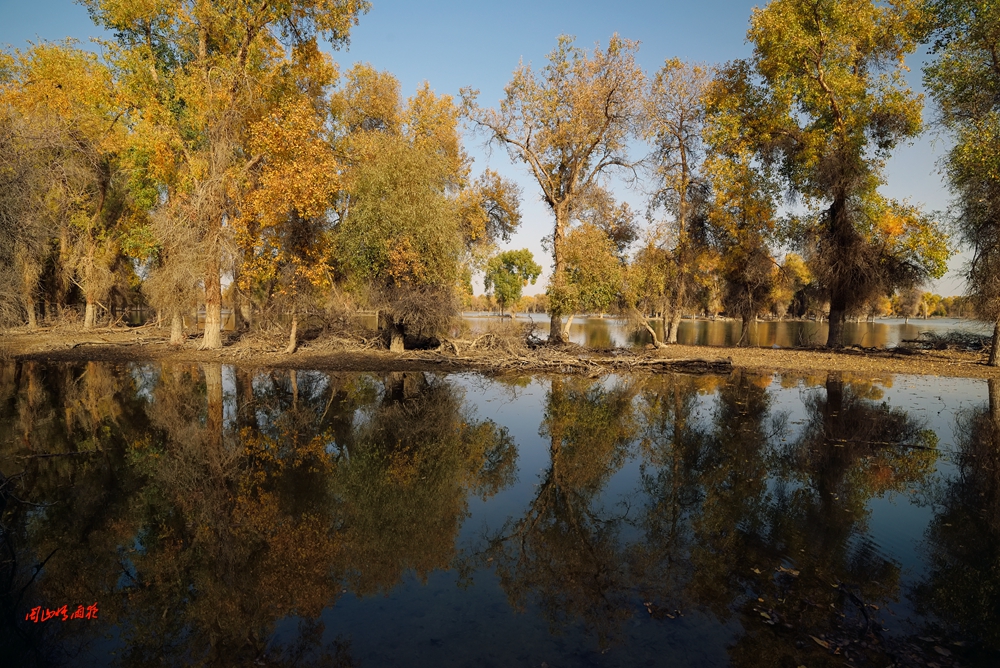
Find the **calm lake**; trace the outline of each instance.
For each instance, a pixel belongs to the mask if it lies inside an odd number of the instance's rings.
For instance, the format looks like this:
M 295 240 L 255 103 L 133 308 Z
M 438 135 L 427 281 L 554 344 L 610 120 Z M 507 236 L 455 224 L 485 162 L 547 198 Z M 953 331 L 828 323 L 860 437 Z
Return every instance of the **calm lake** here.
M 874 322 L 845 323 L 844 344 L 871 347 L 896 346 L 904 339 L 915 339 L 923 332 L 943 333 L 957 331 L 988 335 L 992 334 L 992 324 L 956 318 L 934 318 L 926 320 L 880 319 Z M 641 346 L 653 341 L 646 331 L 635 332 L 622 319 L 585 316 L 574 318 L 570 328 L 570 342 L 596 348 Z M 750 345 L 766 347 L 794 347 L 826 344 L 829 323 L 811 321 L 761 321 L 750 326 Z M 733 320 L 718 320 L 686 319 L 681 322 L 678 332 L 678 342 L 689 345 L 734 346 L 740 338 L 741 322 Z M 462 316 L 472 331 L 481 331 L 500 320 L 496 315 L 468 313 Z M 534 322 L 541 338 L 547 338 L 549 319 L 545 314 L 517 314 L 518 322 Z M 662 322 L 657 322 L 654 327 L 662 338 Z
M 601 666 L 996 665 L 1000 658 L 1000 383 L 935 377 L 766 374 L 488 378 L 474 374 L 367 374 L 254 370 L 215 365 L 51 365 L 0 362 L 0 483 L 3 531 L 0 547 L 0 664 L 7 666 Z

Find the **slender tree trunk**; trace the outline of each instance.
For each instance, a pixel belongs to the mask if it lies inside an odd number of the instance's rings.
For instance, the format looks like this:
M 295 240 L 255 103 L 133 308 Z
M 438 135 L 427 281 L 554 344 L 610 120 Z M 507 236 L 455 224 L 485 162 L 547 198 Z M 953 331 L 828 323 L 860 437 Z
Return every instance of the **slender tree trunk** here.
M 993 423 L 995 432 L 1000 433 L 1000 379 L 994 378 L 989 378 L 988 385 L 989 409 L 992 423 Z
M 562 333 L 562 342 L 568 342 L 570 333 L 570 327 L 574 318 L 574 314 L 568 315 L 568 317 L 563 328 Z
M 95 326 L 96 312 L 96 308 L 92 299 L 88 297 L 86 301 L 85 311 L 84 326 L 83 324 L 84 329 L 91 329 Z
M 170 345 L 177 346 L 182 345 L 184 341 L 184 335 L 183 318 L 181 312 L 178 310 L 173 310 L 171 314 L 171 322 Z
M 27 322 L 29 329 L 37 329 L 36 306 L 34 299 L 29 296 L 25 300 L 25 306 L 27 313 Z
M 737 347 L 746 347 L 749 343 L 749 336 L 748 317 L 744 315 L 740 319 L 741 327 L 740 335 L 737 343 Z
M 295 352 L 297 348 L 297 335 L 298 321 L 297 314 L 293 309 L 292 316 L 291 326 L 288 345 L 284 352 L 287 354 L 291 354 Z
M 650 326 L 649 322 L 644 318 L 642 323 L 644 327 L 649 333 L 651 335 L 654 347 L 658 349 L 665 347 L 665 343 L 661 342 L 654 328 Z
M 556 219 L 553 237 L 553 257 L 554 261 L 552 283 L 558 290 L 565 279 L 565 270 L 564 247 L 566 227 L 569 221 L 569 210 L 568 203 L 563 202 L 553 207 Z M 564 331 L 568 331 L 568 327 L 564 328 L 562 324 L 561 312 L 551 311 L 549 341 L 554 344 L 565 343 Z
M 202 345 L 201 349 L 218 349 L 222 348 L 221 329 L 222 324 L 221 317 L 221 280 L 219 262 L 213 251 L 213 255 L 209 263 L 204 280 L 205 284 L 205 294 L 206 314 Z
M 239 277 L 238 271 L 234 271 L 232 279 L 234 279 L 230 287 L 230 294 L 233 317 L 234 331 L 239 332 L 243 330 L 246 326 L 243 316 L 243 303 L 245 299 L 238 285 L 237 281 Z
M 56 302 L 61 309 L 66 306 L 71 286 L 71 281 L 70 272 L 68 267 L 69 259 L 69 230 L 68 225 L 64 223 L 60 231 L 58 261 L 58 266 L 56 270 L 56 291 L 55 298 Z
M 998 360 L 1000 360 L 1000 319 L 995 324 L 991 344 L 989 356 L 987 364 L 992 367 L 998 366 Z

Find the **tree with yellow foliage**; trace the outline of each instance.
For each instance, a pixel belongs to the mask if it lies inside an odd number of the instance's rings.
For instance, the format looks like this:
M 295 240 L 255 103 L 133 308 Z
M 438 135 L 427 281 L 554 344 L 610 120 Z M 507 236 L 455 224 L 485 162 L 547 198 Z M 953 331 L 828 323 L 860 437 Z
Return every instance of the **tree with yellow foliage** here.
M 337 47 L 347 42 L 350 29 L 370 5 L 364 0 L 294 0 L 251 4 L 238 0 L 145 0 L 139 3 L 116 0 L 84 0 L 95 22 L 116 34 L 116 43 L 105 45 L 116 70 L 122 104 L 128 108 L 134 142 L 131 154 L 136 168 L 143 171 L 160 193 L 158 207 L 172 211 L 171 218 L 188 224 L 198 248 L 191 248 L 201 264 L 206 314 L 203 348 L 221 348 L 221 282 L 229 236 L 229 224 L 242 210 L 248 173 L 264 158 L 250 151 L 250 129 L 273 113 L 288 80 L 309 61 L 321 37 Z
M 141 224 L 145 214 L 128 195 L 120 160 L 126 134 L 121 111 L 118 107 L 110 71 L 93 54 L 76 48 L 72 43 L 58 44 L 44 43 L 14 54 L 10 63 L 10 79 L 0 86 L 0 96 L 12 115 L 18 118 L 37 180 L 25 196 L 35 202 L 22 212 L 26 219 L 22 224 L 35 229 L 34 234 L 24 235 L 16 242 L 16 261 L 21 273 L 24 306 L 30 326 L 35 324 L 34 295 L 43 264 L 49 260 L 51 239 L 58 239 L 58 247 L 52 259 L 58 283 L 55 302 L 66 303 L 70 280 L 78 287 L 85 301 L 84 328 L 94 327 L 98 307 L 116 282 L 115 269 L 124 264 L 119 240 L 129 225 Z
M 997 65 L 997 45 L 1000 38 L 1000 7 L 980 0 L 933 0 L 929 5 L 934 15 L 933 48 L 935 59 L 924 68 L 924 82 L 938 106 L 939 127 L 954 141 L 943 160 L 943 170 L 954 199 L 950 208 L 956 224 L 957 237 L 971 251 L 971 259 L 964 269 L 967 294 L 978 316 L 994 323 L 992 343 L 988 359 L 989 366 L 1000 366 L 1000 214 L 1000 105 L 997 94 L 1000 89 L 1000 69 Z
M 361 64 L 351 70 L 336 105 L 343 110 L 344 152 L 348 157 L 336 231 L 337 256 L 350 286 L 381 311 L 383 328 L 392 351 L 402 351 L 407 334 L 424 338 L 433 335 L 459 309 L 455 291 L 468 263 L 483 259 L 496 238 L 507 238 L 520 221 L 517 187 L 490 171 L 474 181 L 470 179 L 470 160 L 462 147 L 458 129 L 459 109 L 449 96 L 437 96 L 426 84 L 404 104 L 400 97 L 398 82 L 390 75 Z
M 645 136 L 653 143 L 652 168 L 655 188 L 651 203 L 651 210 L 662 210 L 669 216 L 658 223 L 656 243 L 661 252 L 644 254 L 646 263 L 654 257 L 660 258 L 662 266 L 658 269 L 665 277 L 660 303 L 666 343 L 675 343 L 683 310 L 694 306 L 698 297 L 700 261 L 707 250 L 707 240 L 704 234 L 705 212 L 710 184 L 703 166 L 705 155 L 704 141 L 706 98 L 712 74 L 711 68 L 674 59 L 668 59 L 652 79 L 645 101 Z
M 751 63 L 733 63 L 724 73 L 725 86 L 740 99 L 741 131 L 753 140 L 759 158 L 776 166 L 788 186 L 813 207 L 800 230 L 800 243 L 816 250 L 817 277 L 830 295 L 829 346 L 841 346 L 845 316 L 862 308 L 874 295 L 889 293 L 894 285 L 918 282 L 943 270 L 948 251 L 938 226 L 926 217 L 906 214 L 909 240 L 900 243 L 883 238 L 888 211 L 897 208 L 878 194 L 885 162 L 896 146 L 915 137 L 921 130 L 921 99 L 910 90 L 904 78 L 906 56 L 916 50 L 927 17 L 924 3 L 914 0 L 773 0 L 765 8 L 753 10 L 748 38 L 755 48 Z M 893 246 L 901 254 L 885 255 Z M 926 242 L 915 246 L 909 242 L 919 239 Z
M 317 51 L 310 51 L 309 60 L 300 62 L 300 68 L 279 88 L 277 108 L 250 128 L 250 146 L 254 155 L 263 156 L 252 173 L 244 206 L 235 222 L 237 244 L 241 251 L 237 268 L 238 288 L 245 292 L 255 286 L 269 297 L 278 296 L 278 303 L 290 312 L 291 321 L 287 353 L 293 353 L 297 347 L 299 316 L 316 302 L 316 292 L 332 288 L 332 276 L 327 263 L 332 250 L 330 232 L 333 211 L 339 191 L 342 168 L 328 129 L 330 106 L 327 90 L 335 81 L 336 71 L 328 57 Z M 298 86 L 305 79 L 309 86 Z
M 634 59 L 639 44 L 614 35 L 604 51 L 598 45 L 591 54 L 573 44 L 573 37 L 560 36 L 556 49 L 548 55 L 548 64 L 537 73 L 528 65 L 521 64 L 506 87 L 498 108 L 485 110 L 476 103 L 478 92 L 468 87 L 462 91 L 465 113 L 474 125 L 486 133 L 490 140 L 506 148 L 511 158 L 528 166 L 555 218 L 552 237 L 553 269 L 550 290 L 559 293 L 567 281 L 566 239 L 574 212 L 587 192 L 600 184 L 601 178 L 613 168 L 633 169 L 634 164 L 628 154 L 628 143 L 635 136 L 645 78 Z M 563 316 L 571 313 L 559 310 L 568 306 L 567 300 L 550 300 L 550 342 L 564 342 Z

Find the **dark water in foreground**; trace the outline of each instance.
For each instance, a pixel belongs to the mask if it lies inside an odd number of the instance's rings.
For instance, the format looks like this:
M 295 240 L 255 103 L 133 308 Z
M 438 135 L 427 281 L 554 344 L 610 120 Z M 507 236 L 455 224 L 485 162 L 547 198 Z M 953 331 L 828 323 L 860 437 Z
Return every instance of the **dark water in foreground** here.
M 215 365 L 52 365 L 0 364 L 0 461 L 4 531 L 0 552 L 0 661 L 2 665 L 532 666 L 907 665 L 995 665 L 1000 655 L 1000 386 L 965 379 L 771 375 L 487 379 L 476 375 L 364 374 L 245 370 Z M 39 606 L 42 617 L 66 604 L 68 619 L 26 620 Z

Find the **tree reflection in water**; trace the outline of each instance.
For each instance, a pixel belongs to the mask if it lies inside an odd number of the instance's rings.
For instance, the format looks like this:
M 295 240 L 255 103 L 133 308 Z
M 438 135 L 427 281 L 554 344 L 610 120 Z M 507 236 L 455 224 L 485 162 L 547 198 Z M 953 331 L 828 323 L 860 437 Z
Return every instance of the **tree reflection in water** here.
M 774 410 L 768 388 L 773 376 L 738 372 L 728 379 L 664 376 L 612 387 L 577 379 L 551 381 L 541 433 L 549 441 L 549 463 L 524 514 L 510 519 L 487 543 L 482 559 L 494 565 L 511 603 L 519 609 L 537 605 L 555 629 L 580 624 L 606 649 L 626 636 L 626 621 L 639 613 L 666 624 L 686 613 L 711 614 L 721 621 L 738 620 L 742 629 L 729 651 L 736 665 L 838 665 L 850 656 L 860 661 L 887 662 L 898 653 L 883 640 L 875 613 L 899 595 L 899 567 L 874 546 L 867 533 L 868 501 L 891 490 L 903 491 L 927 477 L 936 461 L 936 436 L 902 411 L 879 402 L 877 387 L 831 375 L 824 391 L 812 392 L 806 400 L 807 424 L 789 444 L 785 415 Z M 625 506 L 609 508 L 602 492 L 636 446 L 642 457 L 639 497 L 647 500 L 637 512 Z
M 869 528 L 872 499 L 925 486 L 937 463 L 936 436 L 904 411 L 882 402 L 878 385 L 833 373 L 805 392 L 801 425 L 796 428 L 777 407 L 771 374 L 736 372 L 731 377 L 662 375 L 597 380 L 567 377 L 549 378 L 539 430 L 547 462 L 522 511 L 499 521 L 479 545 L 458 545 L 472 495 L 486 500 L 516 482 L 518 448 L 504 428 L 475 416 L 456 380 L 424 373 L 368 375 L 190 366 L 43 365 L 28 362 L 0 367 L 0 459 L 3 542 L 0 546 L 0 644 L 22 665 L 57 665 L 116 649 L 116 664 L 219 665 L 352 665 L 350 641 L 324 630 L 321 613 L 348 591 L 361 597 L 394 592 L 409 573 L 424 583 L 434 571 L 456 567 L 462 577 L 477 569 L 494 573 L 514 609 L 540 612 L 551 630 L 584 634 L 597 649 L 623 648 L 643 633 L 677 646 L 691 642 L 682 614 L 728 637 L 728 660 L 737 665 L 909 664 L 937 657 L 932 647 L 887 622 L 886 607 L 905 594 L 901 566 L 878 545 Z M 923 633 L 968 635 L 987 650 L 997 647 L 997 556 L 1000 551 L 1000 400 L 993 384 L 990 407 L 964 412 L 959 419 L 959 476 L 940 487 L 936 517 L 926 532 L 932 569 L 912 594 L 923 608 L 944 621 Z M 23 614 L 31 605 L 100 602 L 101 627 L 24 623 Z
M 549 444 L 549 463 L 524 516 L 510 521 L 490 541 L 482 556 L 487 564 L 492 562 L 513 608 L 522 610 L 529 604 L 539 605 L 553 628 L 580 619 L 604 647 L 616 638 L 621 621 L 629 616 L 631 583 L 618 534 L 623 517 L 599 506 L 599 497 L 609 478 L 625 463 L 636 430 L 631 409 L 632 391 L 626 385 L 607 389 L 602 384 L 579 378 L 553 378 L 546 399 L 546 408 L 540 434 Z
M 393 374 L 381 382 L 371 376 L 235 371 L 228 380 L 219 365 L 121 369 L 101 365 L 40 367 L 29 363 L 3 369 L 0 426 L 18 437 L 2 442 L 4 498 L 4 513 L 3 610 L 2 646 L 19 665 L 59 664 L 94 649 L 95 638 L 111 627 L 120 629 L 117 664 L 218 665 L 350 665 L 349 644 L 340 640 L 324 645 L 319 613 L 348 589 L 360 594 L 389 590 L 411 569 L 419 574 L 450 567 L 469 492 L 488 497 L 513 480 L 517 450 L 505 430 L 469 414 L 455 385 L 425 374 Z M 34 603 L 100 601 L 102 633 L 81 626 L 24 624 L 22 611 Z M 292 646 L 274 643 L 276 624 L 291 615 L 303 620 Z M 45 561 L 44 575 L 37 578 L 35 565 Z
M 1000 381 L 991 378 L 988 382 L 989 400 L 983 405 L 961 411 L 956 419 L 957 451 L 957 474 L 948 480 L 935 499 L 936 513 L 926 532 L 926 545 L 929 550 L 930 572 L 915 588 L 915 597 L 924 611 L 934 614 L 936 618 L 924 631 L 924 636 L 936 636 L 936 640 L 957 635 L 969 639 L 971 653 L 986 665 L 1000 646 Z

